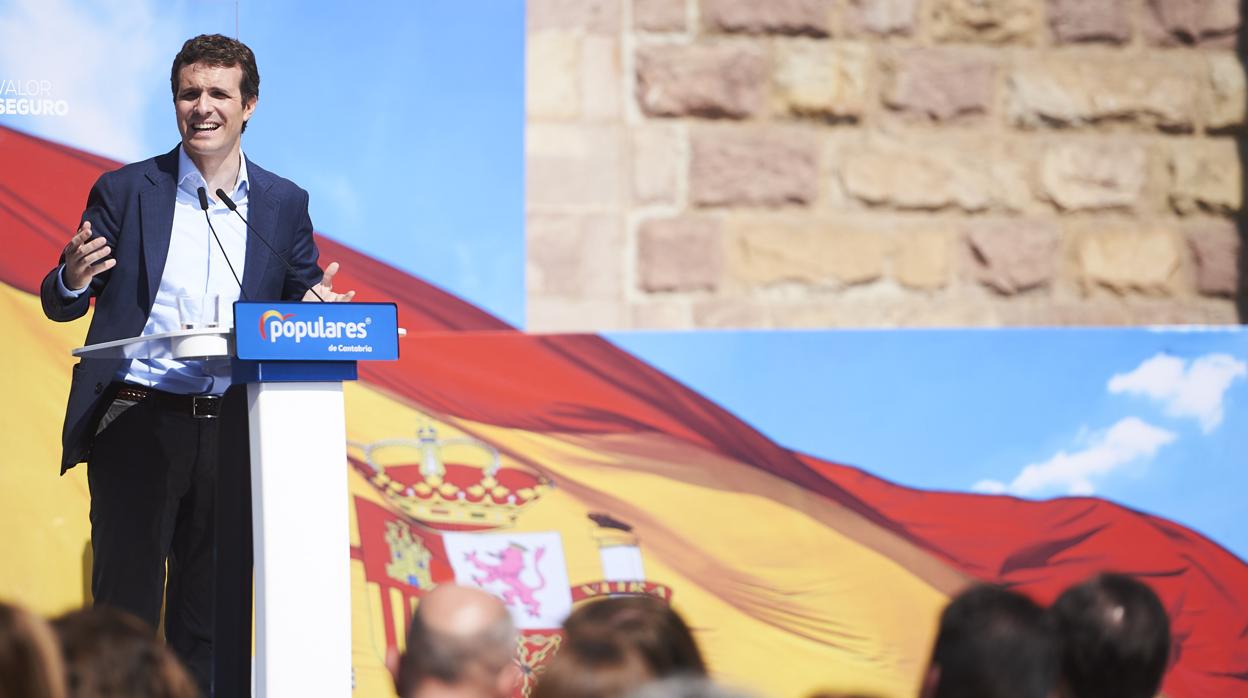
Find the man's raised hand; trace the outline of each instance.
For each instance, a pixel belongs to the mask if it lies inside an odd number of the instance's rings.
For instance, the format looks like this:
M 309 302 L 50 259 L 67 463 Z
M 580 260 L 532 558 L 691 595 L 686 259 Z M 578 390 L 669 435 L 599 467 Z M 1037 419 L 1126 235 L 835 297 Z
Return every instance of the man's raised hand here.
M 102 236 L 92 238 L 90 221 L 84 221 L 64 250 L 64 265 L 62 280 L 66 288 L 73 290 L 85 288 L 95 276 L 114 267 L 117 260 L 108 257 L 112 250 L 107 245 L 107 240 Z
M 319 300 L 317 295 L 326 302 L 350 302 L 355 294 L 354 290 L 341 294 L 332 292 L 332 278 L 338 271 L 339 265 L 336 261 L 328 265 L 320 282 L 304 294 L 303 301 L 314 301 Z

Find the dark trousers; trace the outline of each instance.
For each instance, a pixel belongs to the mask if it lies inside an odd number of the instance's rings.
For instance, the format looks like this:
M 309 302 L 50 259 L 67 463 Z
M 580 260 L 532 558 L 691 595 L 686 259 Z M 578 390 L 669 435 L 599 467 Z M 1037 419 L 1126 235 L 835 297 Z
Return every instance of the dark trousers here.
M 88 466 L 93 550 L 92 589 L 95 603 L 128 610 L 156 628 L 164 600 L 166 641 L 187 666 L 205 696 L 247 696 L 250 679 L 251 548 L 249 460 L 245 388 L 237 386 L 227 391 L 218 419 L 197 418 L 150 398 L 124 410 L 96 436 Z

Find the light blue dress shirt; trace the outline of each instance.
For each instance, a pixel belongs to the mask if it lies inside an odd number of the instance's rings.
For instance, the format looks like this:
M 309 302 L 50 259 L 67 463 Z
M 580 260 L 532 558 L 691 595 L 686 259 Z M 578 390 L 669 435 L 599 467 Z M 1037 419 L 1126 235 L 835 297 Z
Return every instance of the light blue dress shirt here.
M 141 335 L 146 336 L 180 329 L 178 296 L 187 296 L 197 301 L 215 295 L 219 297 L 220 321 L 223 326 L 232 326 L 232 305 L 239 297 L 239 287 L 209 228 L 199 203 L 197 188 L 207 186 L 204 178 L 186 152 L 180 148 L 175 210 L 168 253 L 155 301 Z M 221 394 L 231 384 L 229 360 L 184 361 L 162 358 L 131 359 L 124 363 L 117 376 L 118 380 L 180 394 Z M 241 280 L 246 254 L 246 231 L 244 223 L 222 203 L 210 200 L 209 216 L 230 263 Z M 240 169 L 231 197 L 244 217 L 248 215 L 248 184 L 246 162 L 240 151 Z M 58 277 L 61 293 L 70 298 L 79 296 L 85 289 L 72 290 L 65 288 L 62 277 Z

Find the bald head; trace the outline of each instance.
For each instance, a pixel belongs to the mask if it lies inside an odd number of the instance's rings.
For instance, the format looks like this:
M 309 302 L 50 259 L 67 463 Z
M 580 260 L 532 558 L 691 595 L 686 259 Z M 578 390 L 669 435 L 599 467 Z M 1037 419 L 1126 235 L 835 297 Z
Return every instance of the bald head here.
M 446 584 L 439 586 L 423 597 L 413 618 L 407 641 L 407 649 L 400 663 L 396 686 L 401 698 L 411 698 L 420 694 L 423 687 L 433 684 L 444 687 L 479 687 L 479 695 L 508 695 L 512 686 L 517 633 L 507 609 L 499 599 L 478 589 Z
M 479 589 L 447 584 L 435 588 L 421 600 L 416 612 L 416 617 L 428 630 L 456 638 L 471 637 L 487 631 L 496 624 L 510 622 L 510 616 L 504 604 L 496 597 Z

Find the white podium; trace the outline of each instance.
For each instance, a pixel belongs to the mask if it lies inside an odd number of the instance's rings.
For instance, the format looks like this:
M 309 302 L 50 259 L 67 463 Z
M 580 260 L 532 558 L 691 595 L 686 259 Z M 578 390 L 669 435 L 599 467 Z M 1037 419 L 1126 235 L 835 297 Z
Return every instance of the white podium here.
M 254 695 L 263 698 L 352 695 L 349 511 L 347 488 L 346 433 L 342 381 L 356 378 L 356 358 L 397 358 L 397 327 L 393 304 L 238 303 L 235 314 L 246 332 L 257 317 L 262 343 L 249 339 L 252 353 L 277 346 L 283 323 L 298 328 L 290 318 L 347 306 L 356 316 L 381 306 L 382 323 L 359 321 L 360 328 L 376 325 L 374 335 L 395 343 L 393 354 L 362 350 L 364 338 L 344 335 L 320 337 L 330 356 L 307 346 L 272 359 L 260 355 L 240 360 L 234 329 L 189 329 L 80 347 L 71 353 L 82 358 L 162 358 L 231 361 L 235 383 L 246 382 L 250 453 L 251 516 L 254 557 L 255 633 Z M 319 325 L 310 320 L 308 334 L 327 334 L 353 323 L 321 317 Z M 238 680 L 230 679 L 233 689 L 223 687 L 219 675 L 213 683 L 216 698 L 236 698 Z M 251 306 L 251 316 L 244 320 L 243 306 Z M 218 652 L 224 649 L 218 636 Z

